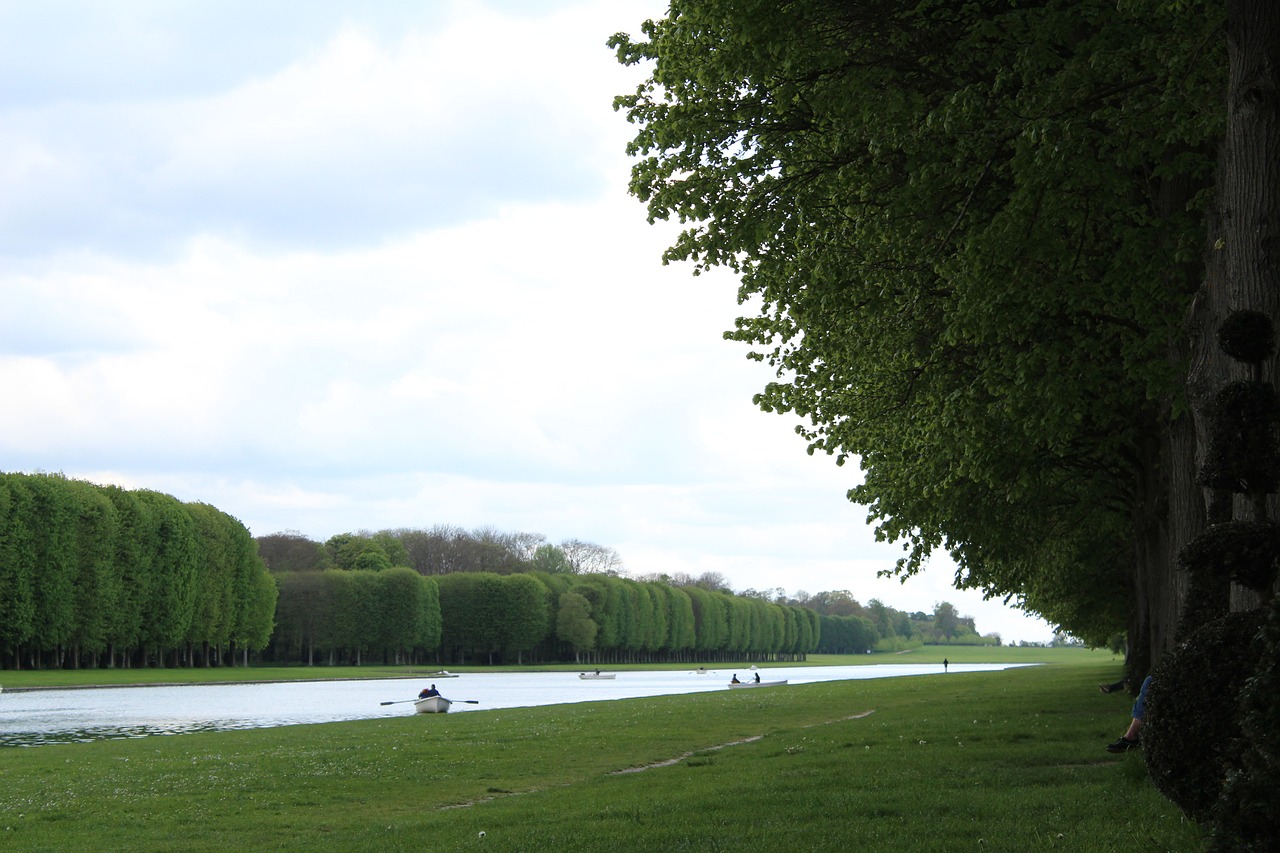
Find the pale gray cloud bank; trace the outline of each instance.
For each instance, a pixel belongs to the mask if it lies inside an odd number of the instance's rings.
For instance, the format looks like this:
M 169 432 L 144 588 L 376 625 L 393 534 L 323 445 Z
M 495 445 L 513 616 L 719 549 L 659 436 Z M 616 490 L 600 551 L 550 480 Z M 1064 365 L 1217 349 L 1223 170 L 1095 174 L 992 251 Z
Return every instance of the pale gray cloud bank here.
M 903 586 L 874 578 L 899 552 L 874 542 L 861 510 L 842 498 L 857 472 L 807 456 L 789 421 L 757 412 L 749 401 L 770 375 L 720 336 L 737 314 L 732 279 L 659 264 L 672 229 L 647 225 L 642 206 L 626 195 L 628 126 L 609 104 L 639 78 L 615 63 L 604 41 L 665 10 L 657 0 L 402 3 L 86 2 L 0 3 L 0 394 L 0 448 L 7 470 L 49 470 L 207 501 L 240 518 L 258 535 L 291 528 L 320 539 L 343 531 L 452 524 L 583 539 L 616 548 L 632 573 L 720 571 L 736 588 L 843 589 L 914 611 L 947 599 L 1008 639 L 1048 639 L 1045 624 L 950 587 L 945 563 Z

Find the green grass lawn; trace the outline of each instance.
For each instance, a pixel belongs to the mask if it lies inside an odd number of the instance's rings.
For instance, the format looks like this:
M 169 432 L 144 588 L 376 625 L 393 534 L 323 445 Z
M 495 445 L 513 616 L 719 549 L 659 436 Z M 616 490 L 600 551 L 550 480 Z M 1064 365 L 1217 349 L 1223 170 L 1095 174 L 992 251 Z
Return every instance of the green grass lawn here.
M 787 850 L 953 851 L 958 850 L 1191 851 L 1201 849 L 1197 830 L 1148 784 L 1139 755 L 1110 756 L 1102 748 L 1127 725 L 1128 698 L 1099 694 L 1096 684 L 1119 676 L 1120 666 L 1107 656 L 1082 653 L 1066 662 L 992 673 L 955 673 L 518 709 L 0 750 L 0 850 L 423 850 L 746 850 L 769 844 Z

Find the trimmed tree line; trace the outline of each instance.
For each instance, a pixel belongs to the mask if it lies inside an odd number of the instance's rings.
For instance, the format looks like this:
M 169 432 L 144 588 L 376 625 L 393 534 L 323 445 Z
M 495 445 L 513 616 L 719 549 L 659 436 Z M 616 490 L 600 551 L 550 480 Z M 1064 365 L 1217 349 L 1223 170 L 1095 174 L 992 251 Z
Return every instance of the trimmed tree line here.
M 280 593 L 277 628 L 267 655 L 279 663 L 416 663 L 431 659 L 441 664 L 512 663 L 571 660 L 591 664 L 638 662 L 713 662 L 719 660 L 798 660 L 819 647 L 822 617 L 810 609 L 695 587 L 682 587 L 603 574 L 459 572 L 430 578 L 401 567 L 383 570 L 329 570 L 275 574 Z
M 615 551 L 575 540 L 554 547 L 537 535 L 519 534 L 399 531 L 337 535 L 322 545 L 292 533 L 255 540 L 240 521 L 204 503 L 185 503 L 160 492 L 97 485 L 54 474 L 0 474 L 0 668 L 47 668 L 246 665 L 251 651 L 274 663 L 328 664 L 515 663 L 568 660 L 591 663 L 801 660 L 810 652 L 856 653 L 923 643 L 928 630 L 943 630 L 951 605 L 940 605 L 933 618 L 894 610 L 874 599 L 865 609 L 845 591 L 795 599 L 750 590 L 735 595 L 718 575 L 633 578 L 619 576 Z M 434 574 L 435 564 L 414 565 L 409 544 L 453 542 L 453 554 L 482 553 L 484 560 L 452 558 L 458 565 L 498 565 L 507 571 L 476 570 Z M 973 632 L 972 620 L 953 618 L 949 636 Z M 289 569 L 270 572 L 258 549 L 265 543 L 266 560 Z
M 185 503 L 160 492 L 97 485 L 54 474 L 1 473 L 0 478 L 0 665 L 6 668 L 232 665 L 237 654 L 247 663 L 248 653 L 264 648 L 271 636 L 277 593 L 249 532 L 239 520 L 204 503 Z

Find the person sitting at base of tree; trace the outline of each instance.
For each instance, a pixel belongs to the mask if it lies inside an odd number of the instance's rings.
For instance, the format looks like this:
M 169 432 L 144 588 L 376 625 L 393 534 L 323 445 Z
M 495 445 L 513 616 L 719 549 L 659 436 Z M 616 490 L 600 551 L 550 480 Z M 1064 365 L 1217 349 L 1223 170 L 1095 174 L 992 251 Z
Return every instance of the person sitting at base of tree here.
M 1140 732 L 1145 720 L 1145 704 L 1147 689 L 1152 678 L 1148 675 L 1142 683 L 1131 714 L 1132 720 L 1126 732 L 1116 741 L 1107 745 L 1106 750 L 1112 753 L 1122 753 L 1140 747 Z

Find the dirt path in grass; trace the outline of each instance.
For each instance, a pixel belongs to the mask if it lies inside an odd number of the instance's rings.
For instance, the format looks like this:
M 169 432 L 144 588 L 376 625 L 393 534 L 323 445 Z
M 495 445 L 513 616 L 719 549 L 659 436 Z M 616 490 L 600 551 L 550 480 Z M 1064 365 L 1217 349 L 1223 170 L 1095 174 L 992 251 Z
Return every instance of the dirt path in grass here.
M 611 771 L 609 775 L 619 775 L 635 773 L 665 767 L 673 766 L 699 753 L 718 751 L 730 747 L 760 741 L 765 735 L 756 735 L 730 742 L 687 752 L 669 759 L 644 765 Z M 533 793 L 539 790 L 535 788 L 527 791 L 493 791 L 492 795 L 465 802 L 439 806 L 440 810 L 445 810 L 469 807 L 493 800 L 500 796 L 510 796 L 526 793 Z M 811 728 L 816 726 L 865 718 L 874 713 L 874 708 L 851 715 L 809 724 L 801 728 Z
M 734 746 L 754 742 L 762 739 L 763 735 L 757 735 L 743 739 L 684 753 L 676 757 L 657 762 L 639 766 L 626 768 L 612 772 L 612 775 L 616 775 L 640 772 L 652 769 L 673 766 L 699 753 L 715 751 Z M 864 718 L 874 713 L 874 708 L 845 717 L 809 724 L 803 728 L 810 728 L 815 726 Z

